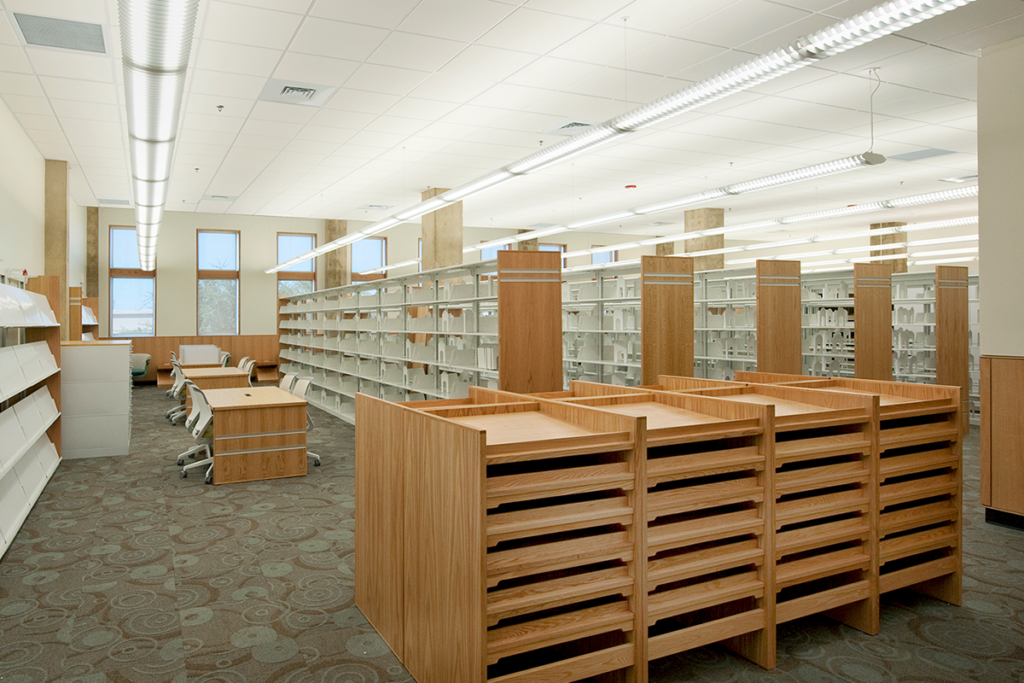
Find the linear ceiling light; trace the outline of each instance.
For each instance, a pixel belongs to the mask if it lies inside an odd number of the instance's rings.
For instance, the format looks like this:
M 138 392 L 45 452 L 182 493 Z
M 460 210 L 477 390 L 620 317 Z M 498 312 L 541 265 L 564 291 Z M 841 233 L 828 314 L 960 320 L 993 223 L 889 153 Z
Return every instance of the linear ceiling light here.
M 130 153 L 132 168 L 140 262 L 142 270 L 153 270 L 155 266 L 156 241 L 166 198 L 183 91 L 199 0 L 118 0 Z
M 827 58 L 967 4 L 974 0 L 891 0 L 791 43 L 625 113 L 444 193 L 428 201 L 440 199 L 445 206 L 512 179 L 503 175 L 519 176 L 534 172 L 576 156 L 616 139 Z M 440 208 L 424 209 L 422 203 L 403 211 L 406 220 Z M 309 252 L 265 271 L 271 273 L 313 257 Z M 339 247 L 362 239 L 369 234 L 364 230 L 337 241 Z M 502 175 L 500 179 L 485 181 L 496 174 Z
M 919 261 L 909 261 L 908 265 L 920 266 L 921 265 L 931 265 L 961 262 L 979 261 L 978 256 L 968 256 L 966 257 L 962 257 L 939 259 L 935 259 Z

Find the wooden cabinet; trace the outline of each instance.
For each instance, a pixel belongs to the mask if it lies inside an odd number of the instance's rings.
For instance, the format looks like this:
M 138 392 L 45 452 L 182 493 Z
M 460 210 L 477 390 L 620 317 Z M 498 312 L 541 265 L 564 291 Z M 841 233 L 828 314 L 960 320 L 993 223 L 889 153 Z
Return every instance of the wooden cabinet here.
M 1024 527 L 1024 357 L 982 356 L 981 364 L 981 503 L 986 506 L 987 519 Z

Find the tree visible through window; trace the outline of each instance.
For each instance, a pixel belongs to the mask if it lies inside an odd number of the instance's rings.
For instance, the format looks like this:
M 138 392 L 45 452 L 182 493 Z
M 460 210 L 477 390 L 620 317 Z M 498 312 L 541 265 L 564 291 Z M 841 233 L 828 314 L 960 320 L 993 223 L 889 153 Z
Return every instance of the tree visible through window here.
M 109 233 L 109 271 L 110 303 L 109 336 L 116 337 L 152 336 L 155 332 L 155 271 L 143 271 L 140 266 L 136 231 L 135 227 L 111 227 Z
M 239 333 L 239 233 L 224 231 L 201 231 L 197 231 L 197 330 L 199 335 L 234 335 Z

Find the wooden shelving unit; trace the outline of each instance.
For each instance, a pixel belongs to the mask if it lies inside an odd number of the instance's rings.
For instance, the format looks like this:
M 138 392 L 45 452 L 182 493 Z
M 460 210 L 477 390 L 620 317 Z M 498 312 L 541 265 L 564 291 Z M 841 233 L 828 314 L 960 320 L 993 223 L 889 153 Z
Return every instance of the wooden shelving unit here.
M 82 307 L 81 306 L 82 322 L 82 340 L 100 340 L 99 323 L 98 318 L 99 304 L 98 297 L 81 297 Z
M 11 285 L 0 285 L 0 395 L 0 557 L 6 552 L 40 494 L 59 464 L 61 444 L 60 323 L 54 311 L 59 309 L 61 295 L 59 277 L 30 277 L 26 291 Z
M 843 378 L 825 379 L 766 373 L 740 373 L 739 378 L 747 382 L 819 389 L 845 393 L 878 395 L 880 401 L 879 458 L 878 486 L 876 492 L 879 577 L 880 594 L 907 587 L 959 606 L 962 594 L 961 525 L 962 503 L 962 444 L 958 427 L 960 420 L 959 388 Z
M 660 384 L 667 390 L 712 396 L 723 400 L 774 406 L 774 455 L 773 464 L 773 529 L 775 617 L 777 624 L 821 612 L 871 635 L 879 630 L 878 591 L 878 560 L 873 550 L 877 544 L 876 524 L 877 440 L 879 397 L 766 385 L 739 385 L 732 387 L 692 388 L 693 378 L 660 377 Z
M 757 369 L 766 372 L 786 372 L 799 373 L 802 366 L 800 347 L 798 341 L 801 337 L 801 265 L 799 261 L 761 260 L 756 263 L 757 303 Z
M 363 395 L 357 396 L 356 490 L 357 514 L 356 599 L 364 614 L 420 683 L 572 681 L 615 672 L 633 679 L 644 664 L 643 497 L 645 493 L 638 418 L 548 401 L 538 401 L 472 388 L 468 399 L 397 404 Z

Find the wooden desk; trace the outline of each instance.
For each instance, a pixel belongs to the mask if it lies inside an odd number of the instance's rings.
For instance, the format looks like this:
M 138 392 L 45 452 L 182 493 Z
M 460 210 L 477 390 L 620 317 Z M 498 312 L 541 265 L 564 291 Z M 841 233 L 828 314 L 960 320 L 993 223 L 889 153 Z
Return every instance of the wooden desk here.
M 219 484 L 301 476 L 307 474 L 306 443 L 306 401 L 276 387 L 247 387 L 243 388 L 212 389 L 204 392 L 214 414 L 214 453 L 213 484 Z
M 172 366 L 171 364 L 157 366 L 157 382 L 158 386 L 173 386 Z M 217 368 L 223 367 L 219 364 L 201 364 L 197 365 L 181 365 L 182 369 Z
M 192 381 L 201 389 L 205 391 L 216 389 L 241 388 L 249 386 L 249 375 L 239 368 L 223 367 L 218 366 L 209 368 L 183 367 L 183 373 L 187 379 Z M 186 405 L 191 406 L 191 395 L 186 398 Z

